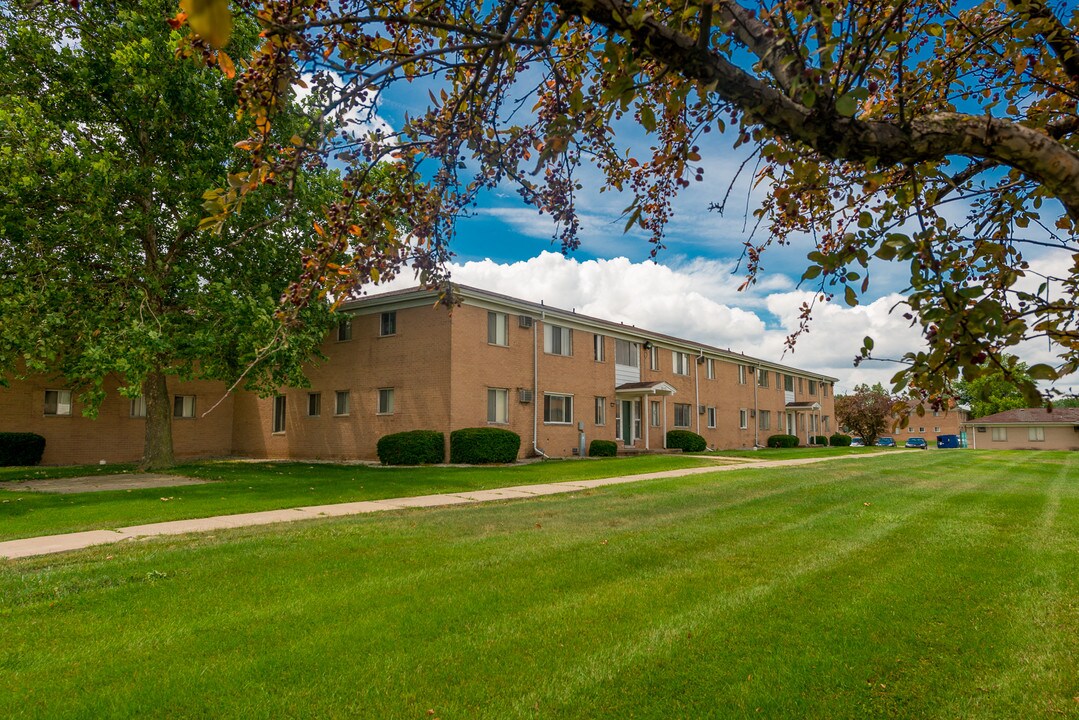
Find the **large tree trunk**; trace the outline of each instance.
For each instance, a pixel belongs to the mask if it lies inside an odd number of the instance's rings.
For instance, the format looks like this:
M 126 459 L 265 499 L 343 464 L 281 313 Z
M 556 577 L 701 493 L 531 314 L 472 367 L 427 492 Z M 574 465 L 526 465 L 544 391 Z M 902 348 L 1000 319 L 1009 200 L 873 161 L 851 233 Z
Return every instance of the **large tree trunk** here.
M 140 465 L 140 470 L 157 470 L 169 468 L 174 465 L 171 418 L 172 410 L 164 373 L 155 370 L 147 376 L 143 386 L 146 409 L 144 456 Z

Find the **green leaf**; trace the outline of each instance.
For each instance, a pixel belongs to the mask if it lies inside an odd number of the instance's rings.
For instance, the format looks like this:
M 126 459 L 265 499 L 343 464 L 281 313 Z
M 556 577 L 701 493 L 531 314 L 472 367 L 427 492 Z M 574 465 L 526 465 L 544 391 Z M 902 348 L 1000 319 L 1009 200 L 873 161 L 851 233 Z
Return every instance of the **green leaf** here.
M 1029 367 L 1027 371 L 1030 377 L 1036 380 L 1054 380 L 1058 378 L 1057 371 L 1051 366 L 1047 364 L 1036 364 L 1030 367 Z
M 866 335 L 863 340 L 863 347 L 869 351 L 873 350 L 874 346 L 874 342 L 872 338 Z
M 836 100 L 835 107 L 837 113 L 844 117 L 852 117 L 856 112 L 858 108 L 857 98 L 852 92 L 848 92 Z
M 857 295 L 855 291 L 850 285 L 845 288 L 845 301 L 848 306 L 854 307 L 858 305 L 858 300 Z

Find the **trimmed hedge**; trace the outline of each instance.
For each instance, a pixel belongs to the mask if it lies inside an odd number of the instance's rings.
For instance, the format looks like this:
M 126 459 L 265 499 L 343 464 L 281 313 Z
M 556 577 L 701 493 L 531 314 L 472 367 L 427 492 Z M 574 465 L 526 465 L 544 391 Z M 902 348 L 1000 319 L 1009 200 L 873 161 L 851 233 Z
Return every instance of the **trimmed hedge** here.
M 44 437 L 35 433 L 5 432 L 0 432 L 0 466 L 24 466 L 37 465 L 42 457 L 46 442 Z
M 828 437 L 822 435 L 812 436 L 812 443 L 818 445 L 828 445 L 829 441 Z
M 613 441 L 596 439 L 592 441 L 589 446 L 588 455 L 591 457 L 615 457 L 617 454 L 617 443 Z
M 837 447 L 846 447 L 851 445 L 852 438 L 851 436 L 839 433 L 836 433 L 829 437 L 829 445 Z
M 766 442 L 767 447 L 772 448 L 793 448 L 798 447 L 799 443 L 798 437 L 792 435 L 782 434 L 770 435 Z
M 414 465 L 442 463 L 445 457 L 444 434 L 436 431 L 417 430 L 391 434 L 381 437 L 377 444 L 377 455 L 383 465 Z
M 687 430 L 669 430 L 666 436 L 666 447 L 670 449 L 680 449 L 684 452 L 698 452 L 705 451 L 707 447 L 705 439 L 698 434 Z
M 511 463 L 516 461 L 522 440 L 517 433 L 499 428 L 467 428 L 453 431 L 450 435 L 450 462 L 466 464 Z

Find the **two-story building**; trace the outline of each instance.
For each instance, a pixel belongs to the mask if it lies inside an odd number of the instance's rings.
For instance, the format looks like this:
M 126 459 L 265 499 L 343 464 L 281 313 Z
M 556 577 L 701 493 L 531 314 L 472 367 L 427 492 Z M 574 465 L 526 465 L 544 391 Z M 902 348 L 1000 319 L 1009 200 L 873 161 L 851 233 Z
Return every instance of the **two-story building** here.
M 668 429 L 687 429 L 701 434 L 712 448 L 746 448 L 764 444 L 768 436 L 779 433 L 796 435 L 805 443 L 834 430 L 833 389 L 835 378 L 695 342 L 470 287 L 454 286 L 457 303 L 451 310 L 437 305 L 438 293 L 421 288 L 372 296 L 342 305 L 348 317 L 321 347 L 326 358 L 308 368 L 309 388 L 286 388 L 270 399 L 239 391 L 207 415 L 200 414 L 225 394 L 221 383 L 172 383 L 177 457 L 232 455 L 265 458 L 374 459 L 377 440 L 388 433 L 417 429 L 452 430 L 466 427 L 489 426 L 508 428 L 522 436 L 521 456 L 567 457 L 577 452 L 581 438 L 617 440 L 624 448 L 662 449 Z M 31 430 L 47 437 L 46 463 L 136 460 L 140 456 L 143 422 L 138 401 L 109 395 L 96 421 L 79 417 L 70 393 L 59 382 L 37 377 L 0 391 L 0 430 Z

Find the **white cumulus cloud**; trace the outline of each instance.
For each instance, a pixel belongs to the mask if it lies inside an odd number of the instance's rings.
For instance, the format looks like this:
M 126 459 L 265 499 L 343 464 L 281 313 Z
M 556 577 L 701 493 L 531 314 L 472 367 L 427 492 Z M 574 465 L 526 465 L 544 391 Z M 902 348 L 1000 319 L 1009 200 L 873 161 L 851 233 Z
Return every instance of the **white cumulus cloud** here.
M 737 292 L 743 277 L 733 273 L 731 261 L 707 259 L 680 260 L 669 264 L 630 261 L 626 258 L 579 260 L 548 251 L 527 260 L 505 264 L 487 260 L 451 264 L 450 269 L 454 282 L 636 326 L 837 377 L 839 391 L 852 389 L 855 384 L 881 382 L 887 385 L 899 366 L 886 363 L 866 363 L 855 369 L 852 364 L 866 334 L 875 338 L 877 356 L 896 358 L 920 345 L 920 335 L 902 316 L 903 309 L 889 312 L 902 297 L 895 293 L 852 309 L 836 302 L 817 302 L 809 333 L 800 336 L 794 353 L 784 354 L 784 339 L 797 328 L 799 307 L 813 298 L 812 293 L 795 289 L 791 280 L 783 275 L 767 276 L 745 292 Z M 394 281 L 375 289 L 375 293 L 400 289 L 416 284 L 409 272 Z

